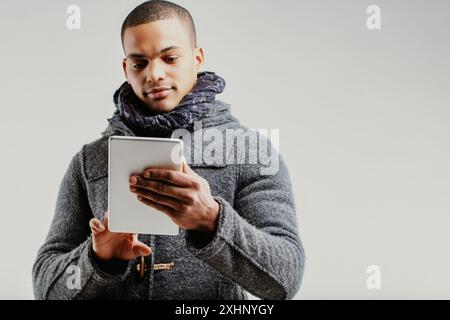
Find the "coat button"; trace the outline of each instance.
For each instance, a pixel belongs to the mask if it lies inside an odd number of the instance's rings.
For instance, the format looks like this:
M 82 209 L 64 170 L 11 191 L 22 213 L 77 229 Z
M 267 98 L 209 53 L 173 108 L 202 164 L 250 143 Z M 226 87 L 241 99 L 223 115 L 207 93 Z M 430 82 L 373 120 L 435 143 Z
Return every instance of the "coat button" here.
M 138 272 L 140 277 L 143 278 L 145 276 L 145 272 L 148 270 L 148 266 L 145 264 L 145 260 L 143 256 L 141 256 L 140 259 L 140 263 L 136 265 L 136 268 Z
M 164 270 L 168 271 L 173 269 L 175 265 L 174 262 L 169 262 L 171 263 L 163 263 L 155 264 L 154 266 L 154 270 Z
M 142 279 L 145 275 L 145 272 L 148 271 L 148 266 L 149 265 L 145 264 L 145 260 L 144 257 L 140 257 L 140 263 L 136 265 L 136 269 L 139 274 L 139 275 Z M 154 265 L 153 269 L 156 271 L 162 271 L 160 270 L 168 271 L 172 270 L 175 266 L 174 262 L 169 262 L 171 263 L 164 263 L 154 264 Z

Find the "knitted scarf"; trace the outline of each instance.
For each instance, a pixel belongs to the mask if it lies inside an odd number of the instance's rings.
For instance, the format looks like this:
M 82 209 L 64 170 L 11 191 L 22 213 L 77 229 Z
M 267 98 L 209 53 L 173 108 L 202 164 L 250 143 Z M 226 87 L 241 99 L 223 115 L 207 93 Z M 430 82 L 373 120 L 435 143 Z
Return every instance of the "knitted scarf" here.
M 223 92 L 225 85 L 224 79 L 212 72 L 200 72 L 197 76 L 197 81 L 190 93 L 184 96 L 176 108 L 169 112 L 158 114 L 154 113 L 137 97 L 132 88 L 127 82 L 123 83 L 119 89 L 114 93 L 114 101 L 116 108 L 115 114 L 119 114 L 130 128 L 138 135 L 151 136 L 167 136 L 173 131 L 180 128 L 187 128 L 193 125 L 194 121 L 198 120 L 212 106 L 217 94 Z

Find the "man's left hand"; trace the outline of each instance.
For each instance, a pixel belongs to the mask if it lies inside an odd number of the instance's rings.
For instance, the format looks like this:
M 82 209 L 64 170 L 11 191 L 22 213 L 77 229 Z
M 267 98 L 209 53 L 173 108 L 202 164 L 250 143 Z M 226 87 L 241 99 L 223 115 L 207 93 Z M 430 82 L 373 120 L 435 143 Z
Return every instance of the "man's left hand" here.
M 182 172 L 165 169 L 159 169 L 149 168 L 144 170 L 142 175 L 134 175 L 130 176 L 130 191 L 136 194 L 139 201 L 147 205 L 163 212 L 169 216 L 178 226 L 187 230 L 195 230 L 212 233 L 216 231 L 219 212 L 219 205 L 212 196 L 208 182 L 203 178 L 198 175 L 183 161 L 183 168 Z

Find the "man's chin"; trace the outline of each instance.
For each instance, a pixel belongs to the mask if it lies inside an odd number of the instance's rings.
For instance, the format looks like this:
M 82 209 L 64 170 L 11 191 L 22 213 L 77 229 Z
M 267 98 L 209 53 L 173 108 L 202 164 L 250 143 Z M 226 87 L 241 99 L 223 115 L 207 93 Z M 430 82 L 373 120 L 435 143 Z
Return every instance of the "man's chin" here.
M 157 113 L 167 113 L 175 109 L 176 107 L 177 106 L 172 103 L 168 103 L 164 101 L 153 101 L 150 103 L 146 103 L 147 106 L 152 112 Z

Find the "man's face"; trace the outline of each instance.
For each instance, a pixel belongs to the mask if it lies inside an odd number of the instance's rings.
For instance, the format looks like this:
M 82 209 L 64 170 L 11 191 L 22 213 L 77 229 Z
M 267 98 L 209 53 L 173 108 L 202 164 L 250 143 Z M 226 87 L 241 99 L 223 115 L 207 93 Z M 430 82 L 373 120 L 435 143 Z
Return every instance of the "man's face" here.
M 134 92 L 152 111 L 160 113 L 172 111 L 179 103 L 184 96 L 191 91 L 196 82 L 198 73 L 204 61 L 203 48 L 192 48 L 191 42 L 187 28 L 177 19 L 169 19 L 144 24 L 127 28 L 123 37 L 123 43 L 126 56 L 123 61 L 123 67 L 127 81 L 132 87 Z

